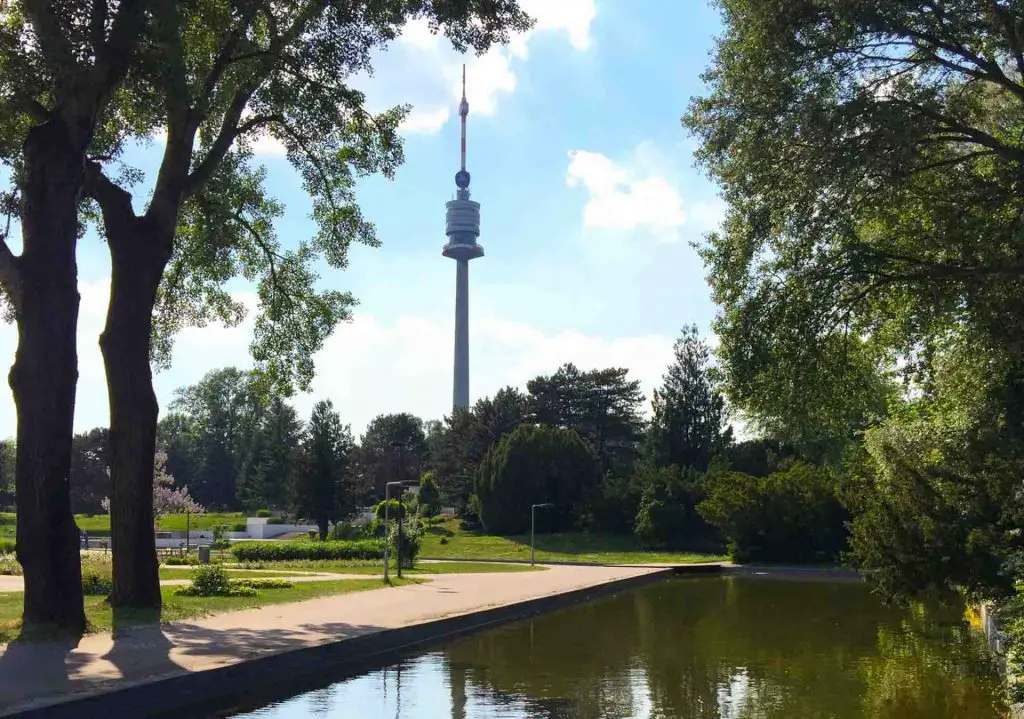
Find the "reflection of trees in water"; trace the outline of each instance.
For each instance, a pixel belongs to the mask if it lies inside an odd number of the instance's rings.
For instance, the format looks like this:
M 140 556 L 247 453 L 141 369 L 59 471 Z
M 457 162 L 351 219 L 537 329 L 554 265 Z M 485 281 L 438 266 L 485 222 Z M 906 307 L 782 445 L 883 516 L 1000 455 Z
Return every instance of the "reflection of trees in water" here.
M 991 712 L 997 686 L 982 645 L 958 622 L 945 629 L 921 615 L 910 632 L 906 611 L 880 606 L 865 584 L 843 582 L 803 582 L 735 577 L 721 580 L 689 579 L 667 582 L 455 641 L 445 651 L 448 661 L 462 674 L 463 690 L 452 677 L 453 719 L 465 719 L 465 682 L 497 704 L 522 705 L 527 717 L 631 717 L 648 694 L 654 716 L 706 719 L 800 718 L 826 716 L 901 719 L 998 716 Z M 461 713 L 456 713 L 456 691 L 462 691 Z
M 880 627 L 877 640 L 878 658 L 861 668 L 865 687 L 862 701 L 863 715 L 875 719 L 930 719 L 937 716 L 988 717 L 1006 716 L 1007 708 L 1001 692 L 995 666 L 982 635 L 962 622 L 937 624 L 926 620 L 920 612 L 914 612 L 896 628 Z

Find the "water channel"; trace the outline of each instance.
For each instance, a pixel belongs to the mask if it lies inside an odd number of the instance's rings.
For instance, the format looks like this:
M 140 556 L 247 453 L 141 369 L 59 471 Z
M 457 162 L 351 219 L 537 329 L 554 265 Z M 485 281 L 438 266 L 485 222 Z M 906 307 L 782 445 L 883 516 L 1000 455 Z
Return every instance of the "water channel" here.
M 965 623 L 962 609 L 887 608 L 861 582 L 732 576 L 674 579 L 460 639 L 398 664 L 236 716 L 240 719 L 395 719 L 614 719 L 633 718 L 766 719 L 994 719 L 1005 715 L 998 678 L 982 635 Z

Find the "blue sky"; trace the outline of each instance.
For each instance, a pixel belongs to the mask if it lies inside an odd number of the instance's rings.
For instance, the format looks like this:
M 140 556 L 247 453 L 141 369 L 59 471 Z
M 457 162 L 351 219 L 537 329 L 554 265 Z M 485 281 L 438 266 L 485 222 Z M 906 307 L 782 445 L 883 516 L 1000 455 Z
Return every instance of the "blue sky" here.
M 718 12 L 701 0 L 520 0 L 538 22 L 534 31 L 480 57 L 461 57 L 417 24 L 376 59 L 374 77 L 356 79 L 374 110 L 409 101 L 414 109 L 404 129 L 406 161 L 394 181 L 368 177 L 357 191 L 365 215 L 376 224 L 382 248 L 355 247 L 346 271 L 323 268 L 322 284 L 353 292 L 360 302 L 352 322 L 339 327 L 316 359 L 319 372 L 311 393 L 297 397 L 294 405 L 306 416 L 315 400 L 329 397 L 357 434 L 376 414 L 409 410 L 429 420 L 450 411 L 455 265 L 439 255 L 444 241 L 444 203 L 453 196 L 459 141 L 457 109 L 461 64 L 466 61 L 470 104 L 468 158 L 474 199 L 482 203 L 482 242 L 487 254 L 470 268 L 471 397 L 477 398 L 572 361 L 583 367 L 626 366 L 650 394 L 670 360 L 672 342 L 683 325 L 694 321 L 706 333 L 714 313 L 700 260 L 689 244 L 720 222 L 724 209 L 714 187 L 692 166 L 693 143 L 678 122 L 691 97 L 703 91 L 700 78 L 719 27 Z M 107 423 L 106 393 L 97 341 L 106 307 L 109 270 L 106 247 L 93 235 L 80 244 L 80 374 L 75 429 L 82 430 Z M 188 329 L 178 337 L 172 369 L 156 375 L 157 391 L 164 408 L 177 387 L 197 381 L 207 370 L 229 365 L 247 366 L 251 324 L 233 328 Z M 288 208 L 277 229 L 282 241 L 311 234 L 310 206 L 297 177 L 271 140 L 258 143 L 258 158 L 269 170 L 268 187 Z M 129 162 L 152 173 L 162 148 L 157 143 L 132 153 Z M 0 404 L 0 436 L 14 435 L 16 413 L 8 390 Z M 13 360 L 17 334 L 12 326 L 0 328 L 0 360 Z

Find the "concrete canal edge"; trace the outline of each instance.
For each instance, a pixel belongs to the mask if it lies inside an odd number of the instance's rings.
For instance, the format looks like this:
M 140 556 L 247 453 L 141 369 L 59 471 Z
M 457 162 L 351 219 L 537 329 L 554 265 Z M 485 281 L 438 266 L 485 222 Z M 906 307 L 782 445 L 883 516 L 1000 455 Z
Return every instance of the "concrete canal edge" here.
M 649 584 L 683 572 L 674 567 L 654 570 L 646 574 L 614 580 L 583 588 L 393 629 L 386 629 L 322 644 L 279 652 L 217 668 L 150 679 L 114 687 L 107 691 L 66 697 L 47 704 L 19 710 L 15 707 L 0 716 L 17 716 L 26 719 L 79 719 L 84 716 L 165 717 L 193 717 L 228 706 L 234 711 L 245 711 L 383 666 L 410 654 L 426 650 L 430 646 L 480 631 Z M 720 567 L 701 567 L 699 572 L 722 571 Z
M 1000 623 L 993 604 L 987 602 L 971 607 L 977 615 L 988 642 L 989 651 L 997 658 L 1000 671 L 1008 685 L 1018 680 L 1016 676 L 1007 673 L 1005 661 L 1005 645 Z M 1010 719 L 1024 719 L 1024 703 L 1010 704 Z

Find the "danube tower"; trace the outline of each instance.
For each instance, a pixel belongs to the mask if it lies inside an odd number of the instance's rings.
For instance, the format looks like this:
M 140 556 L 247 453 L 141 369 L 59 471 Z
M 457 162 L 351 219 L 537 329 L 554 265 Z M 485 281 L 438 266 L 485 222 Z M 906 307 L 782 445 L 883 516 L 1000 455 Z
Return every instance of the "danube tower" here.
M 470 200 L 470 175 L 466 168 L 466 125 L 469 108 L 465 95 L 465 66 L 463 66 L 462 87 L 462 97 L 459 107 L 461 123 L 461 167 L 454 177 L 457 188 L 456 199 L 446 203 L 446 234 L 449 242 L 444 246 L 442 255 L 457 260 L 455 315 L 454 374 L 453 405 L 455 409 L 469 409 L 469 332 L 468 311 L 469 299 L 468 274 L 469 260 L 484 256 L 484 248 L 476 242 L 480 232 L 480 203 Z

